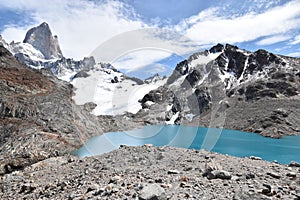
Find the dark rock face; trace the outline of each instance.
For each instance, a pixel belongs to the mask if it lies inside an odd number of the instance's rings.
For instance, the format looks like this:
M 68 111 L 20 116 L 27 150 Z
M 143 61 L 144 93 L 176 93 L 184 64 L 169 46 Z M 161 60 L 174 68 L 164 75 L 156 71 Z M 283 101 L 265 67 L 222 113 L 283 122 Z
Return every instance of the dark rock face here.
M 200 72 L 197 70 L 193 70 L 192 72 L 188 74 L 185 80 L 182 84 L 183 89 L 184 88 L 188 88 L 196 86 L 199 81 L 200 81 L 202 77 Z
M 148 94 L 146 94 L 140 102 L 142 103 L 142 105 L 146 103 L 147 101 L 151 101 L 157 103 L 167 102 L 172 100 L 174 98 L 174 94 L 166 88 L 158 88 L 160 89 L 150 91 Z
M 81 78 L 85 78 L 90 76 L 87 72 L 86 70 L 82 70 L 80 71 L 76 74 L 74 75 L 72 79 Z
M 171 84 L 177 80 L 175 79 L 177 79 L 183 75 L 186 75 L 187 74 L 189 69 L 188 65 L 188 61 L 186 60 L 184 60 L 177 64 L 177 65 L 171 76 L 168 78 L 167 83 L 167 84 Z
M 250 100 L 257 100 L 261 98 L 267 97 L 276 98 L 280 95 L 285 95 L 283 96 L 289 97 L 294 96 L 298 94 L 298 90 L 292 85 L 287 82 L 273 80 L 275 81 L 263 82 L 258 82 L 252 85 L 249 85 L 246 90 L 245 95 L 247 101 Z
M 38 50 L 44 55 L 46 59 L 58 58 L 62 58 L 63 57 L 58 41 L 57 36 L 53 36 L 48 24 L 44 22 L 38 26 L 33 28 L 28 31 L 23 42 L 25 43 L 29 43 L 30 44 Z
M 247 58 L 248 57 L 241 52 L 237 52 L 236 49 L 236 48 L 231 47 L 233 48 L 228 49 L 227 45 L 226 47 L 225 54 L 228 59 L 229 57 L 228 67 L 228 71 L 226 72 L 230 72 L 234 74 L 238 80 L 241 76 L 243 72 L 245 63 Z
M 215 53 L 222 52 L 224 49 L 224 45 L 223 45 L 219 43 L 220 44 L 216 44 L 218 45 L 212 47 L 209 51 L 211 53 Z
M 211 97 L 206 88 L 200 88 L 202 87 L 195 89 L 195 95 L 192 95 L 188 97 L 188 105 L 192 111 L 199 107 L 199 114 L 203 113 L 209 110 L 211 105 L 210 106 L 211 101 Z
M 115 76 L 111 81 L 111 83 L 118 83 L 119 81 L 117 76 Z

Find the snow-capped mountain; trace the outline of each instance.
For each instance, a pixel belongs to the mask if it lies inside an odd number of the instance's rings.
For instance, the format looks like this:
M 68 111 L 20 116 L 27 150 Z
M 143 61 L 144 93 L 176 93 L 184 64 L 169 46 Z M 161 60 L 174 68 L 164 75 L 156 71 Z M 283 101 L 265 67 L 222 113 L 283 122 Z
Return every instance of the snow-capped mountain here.
M 288 57 L 273 54 L 264 50 L 259 50 L 252 52 L 238 48 L 229 44 L 224 45 L 219 44 L 203 52 L 195 53 L 186 60 L 178 63 L 173 73 L 168 79 L 165 85 L 145 95 L 142 101 L 143 110 L 138 113 L 139 117 L 144 118 L 151 123 L 158 123 L 163 120 L 166 123 L 184 123 L 196 125 L 219 127 L 228 127 L 234 129 L 244 129 L 237 126 L 252 127 L 250 131 L 262 132 L 264 130 L 266 135 L 279 134 L 284 129 L 294 133 L 300 131 L 299 125 L 292 119 L 278 117 L 275 110 L 281 113 L 282 110 L 289 109 L 287 112 L 295 112 L 295 107 L 299 108 L 300 68 L 300 59 Z M 278 128 L 272 123 L 283 124 L 285 125 Z M 271 127 L 276 127 L 276 130 L 271 130 Z M 265 115 L 265 120 L 260 117 Z M 241 119 L 247 122 L 241 123 Z M 296 126 L 299 130 L 292 128 Z
M 154 76 L 144 81 L 137 78 L 128 77 L 109 64 L 101 63 L 96 63 L 94 57 L 87 57 L 80 61 L 76 61 L 71 58 L 64 58 L 60 49 L 57 36 L 53 36 L 48 24 L 44 22 L 40 25 L 29 30 L 27 33 L 23 42 L 13 42 L 9 44 L 4 41 L 4 39 L 0 38 L 0 43 L 5 47 L 21 62 L 33 68 L 38 69 L 47 68 L 57 77 L 74 85 L 75 89 L 73 98 L 78 105 L 88 105 L 90 111 L 96 115 L 117 115 L 127 113 L 125 112 L 135 113 L 142 108 L 140 101 L 148 92 L 165 84 L 166 80 L 158 76 Z
M 35 49 L 39 50 L 43 55 L 45 59 L 49 59 L 62 58 L 63 56 L 59 45 L 57 35 L 53 36 L 52 33 L 48 24 L 44 22 L 38 26 L 32 28 L 27 32 L 24 40 L 23 43 L 27 43 L 32 45 Z
M 70 81 L 75 74 L 84 69 L 88 69 L 93 67 L 96 63 L 93 57 L 87 57 L 80 61 L 76 61 L 71 58 L 67 58 L 63 57 L 57 38 L 57 36 L 53 36 L 48 24 L 44 22 L 40 25 L 29 30 L 26 34 L 25 38 L 23 42 L 11 42 L 10 44 L 6 43 L 3 39 L 1 39 L 3 46 L 7 48 L 19 61 L 33 68 L 37 69 L 46 68 L 51 70 L 58 78 L 66 81 Z

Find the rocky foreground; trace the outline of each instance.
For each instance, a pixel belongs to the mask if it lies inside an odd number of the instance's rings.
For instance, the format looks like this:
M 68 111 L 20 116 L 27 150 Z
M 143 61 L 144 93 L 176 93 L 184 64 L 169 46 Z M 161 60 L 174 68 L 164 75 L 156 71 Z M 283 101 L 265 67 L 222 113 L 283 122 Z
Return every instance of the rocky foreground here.
M 153 147 L 149 144 L 141 147 L 131 147 L 123 146 L 119 149 L 103 155 L 81 159 L 73 156 L 54 157 L 42 161 L 28 167 L 21 171 L 17 171 L 4 175 L 2 179 L 2 186 L 0 194 L 0 199 L 109 199 L 191 199 L 300 199 L 300 164 L 292 163 L 288 166 L 260 160 L 256 158 L 238 158 L 205 151 L 199 151 L 168 147 Z

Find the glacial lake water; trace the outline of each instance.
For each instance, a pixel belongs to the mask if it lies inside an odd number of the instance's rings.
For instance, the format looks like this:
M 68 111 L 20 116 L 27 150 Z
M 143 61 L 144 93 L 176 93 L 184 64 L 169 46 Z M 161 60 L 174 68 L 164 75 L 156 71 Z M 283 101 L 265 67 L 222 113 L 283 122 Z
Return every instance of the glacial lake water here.
M 272 161 L 276 160 L 280 163 L 287 164 L 291 161 L 300 162 L 300 136 L 285 136 L 279 139 L 267 138 L 254 133 L 243 132 L 239 131 L 213 128 L 209 128 L 172 125 L 151 125 L 139 129 L 121 132 L 111 132 L 96 136 L 88 140 L 85 145 L 74 153 L 80 157 L 84 157 L 103 154 L 119 148 L 120 145 L 139 146 L 146 144 L 152 144 L 155 146 L 169 146 L 193 149 L 205 149 L 211 151 L 234 156 L 241 157 L 258 156 L 265 160 Z

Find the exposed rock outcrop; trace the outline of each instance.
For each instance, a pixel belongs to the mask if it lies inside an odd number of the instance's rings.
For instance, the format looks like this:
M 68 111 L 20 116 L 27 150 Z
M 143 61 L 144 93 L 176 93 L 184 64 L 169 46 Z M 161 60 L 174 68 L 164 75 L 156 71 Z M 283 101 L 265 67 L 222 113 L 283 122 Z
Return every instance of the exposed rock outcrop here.
M 45 59 L 62 58 L 63 56 L 59 45 L 57 36 L 53 36 L 49 26 L 47 23 L 43 22 L 43 23 L 36 27 L 30 29 L 26 34 L 25 38 L 23 42 L 31 44 L 32 46 L 38 50 L 44 55 Z

